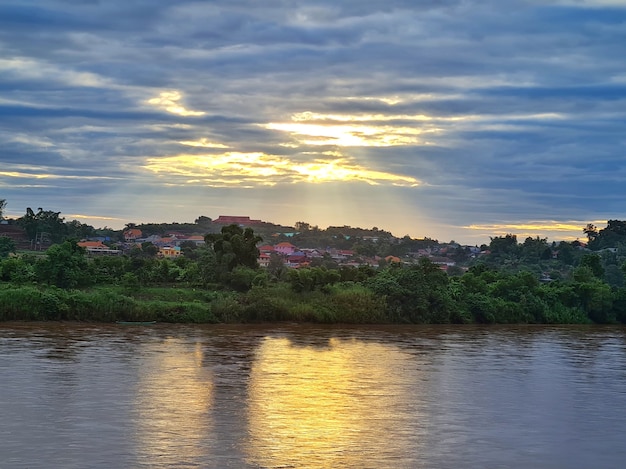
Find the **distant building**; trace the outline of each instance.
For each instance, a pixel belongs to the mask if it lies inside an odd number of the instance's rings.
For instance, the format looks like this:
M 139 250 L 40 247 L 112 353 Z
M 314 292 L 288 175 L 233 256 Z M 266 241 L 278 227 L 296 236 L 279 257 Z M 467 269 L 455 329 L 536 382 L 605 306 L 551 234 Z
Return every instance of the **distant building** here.
M 104 244 L 100 241 L 82 241 L 77 243 L 78 246 L 82 247 L 86 250 L 89 255 L 120 255 L 121 251 L 116 249 L 112 249 L 108 246 Z
M 174 258 L 178 257 L 182 254 L 181 249 L 179 246 L 163 246 L 159 248 L 159 256 L 161 256 L 165 258 Z
M 132 242 L 142 237 L 142 232 L 140 229 L 132 228 L 134 229 L 129 229 L 124 231 L 123 235 L 126 242 Z
M 297 250 L 296 246 L 290 243 L 286 242 L 282 242 L 274 246 L 274 251 L 280 254 L 286 255 L 286 256 L 290 255 Z
M 263 223 L 261 220 L 254 220 L 247 216 L 228 216 L 220 215 L 214 222 L 215 224 L 228 225 L 234 224 L 241 226 L 246 226 Z

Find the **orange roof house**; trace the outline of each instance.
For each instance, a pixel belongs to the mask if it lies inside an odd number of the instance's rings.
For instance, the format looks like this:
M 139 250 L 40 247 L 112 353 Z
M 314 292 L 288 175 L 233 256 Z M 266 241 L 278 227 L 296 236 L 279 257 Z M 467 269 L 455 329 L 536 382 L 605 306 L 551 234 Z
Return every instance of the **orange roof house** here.
M 112 249 L 108 246 L 104 244 L 100 241 L 84 241 L 76 243 L 77 245 L 86 249 L 87 253 L 92 254 L 97 254 L 116 255 L 121 254 L 121 251 L 116 249 Z
M 136 239 L 141 238 L 143 232 L 139 229 L 133 228 L 131 229 L 125 230 L 123 234 L 126 241 L 133 241 Z
M 95 250 L 96 249 L 109 249 L 109 247 L 104 244 L 100 241 L 82 241 L 77 243 L 77 245 L 84 248 L 89 249 Z

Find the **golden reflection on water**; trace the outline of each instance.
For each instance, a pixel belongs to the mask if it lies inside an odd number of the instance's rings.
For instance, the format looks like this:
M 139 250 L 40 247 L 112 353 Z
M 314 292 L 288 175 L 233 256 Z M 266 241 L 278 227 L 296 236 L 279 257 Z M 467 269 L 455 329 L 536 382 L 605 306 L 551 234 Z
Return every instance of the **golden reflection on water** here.
M 138 372 L 139 376 L 137 387 L 136 410 L 136 436 L 140 460 L 152 463 L 159 462 L 159 467 L 175 464 L 191 463 L 204 457 L 206 452 L 203 442 L 212 430 L 209 426 L 211 421 L 208 415 L 213 399 L 212 374 L 202 366 L 203 353 L 199 343 L 192 348 L 170 339 L 157 343 L 147 344 L 142 352 L 145 358 Z
M 330 339 L 326 346 L 297 345 L 284 338 L 266 338 L 259 347 L 250 377 L 249 396 L 249 424 L 248 455 L 251 463 L 263 467 L 310 467 L 323 468 L 346 467 L 372 467 L 371 461 L 380 459 L 381 453 L 386 453 L 385 460 L 398 462 L 398 467 L 402 467 L 403 460 L 417 449 L 419 435 L 413 432 L 398 432 L 413 427 L 418 416 L 414 409 L 410 416 L 406 411 L 410 406 L 411 394 L 418 392 L 414 367 L 408 368 L 408 357 L 399 350 L 385 345 L 352 340 Z

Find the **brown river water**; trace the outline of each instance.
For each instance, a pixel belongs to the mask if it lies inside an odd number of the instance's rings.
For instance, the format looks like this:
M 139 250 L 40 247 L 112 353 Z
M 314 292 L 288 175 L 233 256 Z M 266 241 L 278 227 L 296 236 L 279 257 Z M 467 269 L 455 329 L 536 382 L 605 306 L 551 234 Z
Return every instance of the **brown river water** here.
M 186 326 L 178 325 L 129 326 L 64 323 L 0 323 L 0 469 L 15 468 L 488 468 L 605 469 L 626 467 L 626 327 L 343 326 L 291 325 Z

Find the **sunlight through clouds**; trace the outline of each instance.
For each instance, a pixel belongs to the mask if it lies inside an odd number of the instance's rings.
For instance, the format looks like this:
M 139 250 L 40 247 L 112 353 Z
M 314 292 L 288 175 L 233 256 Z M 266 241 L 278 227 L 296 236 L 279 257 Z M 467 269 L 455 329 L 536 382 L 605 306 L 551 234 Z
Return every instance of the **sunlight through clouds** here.
M 93 221 L 124 221 L 124 219 L 116 217 L 99 216 L 95 215 L 77 214 L 70 214 L 66 217 L 70 219 Z
M 539 236 L 541 237 L 546 236 L 563 240 L 573 240 L 584 237 L 583 231 L 583 227 L 591 222 L 585 221 L 570 220 L 566 221 L 545 220 L 543 221 L 529 221 L 517 223 L 489 224 L 474 224 L 462 227 L 472 231 L 481 232 L 495 236 L 503 236 L 507 234 L 517 234 L 519 238 Z M 597 220 L 590 223 L 601 225 L 607 220 Z
M 182 98 L 181 92 L 174 90 L 172 91 L 165 91 L 160 93 L 158 97 L 147 100 L 147 103 L 154 106 L 165 110 L 170 113 L 187 117 L 188 116 L 204 116 L 206 113 L 202 111 L 195 111 L 186 109 L 185 107 L 178 103 Z
M 418 136 L 424 132 L 420 129 L 408 127 L 352 125 L 334 125 L 291 123 L 268 123 L 264 128 L 286 132 L 303 144 L 310 145 L 334 145 L 346 147 L 384 147 L 406 145 L 426 144 Z
M 228 152 L 216 155 L 182 155 L 159 158 L 148 158 L 144 168 L 156 174 L 170 177 L 177 176 L 185 178 L 185 184 L 230 185 L 272 186 L 281 183 L 293 183 L 297 182 L 320 183 L 335 181 L 359 181 L 374 185 L 389 183 L 396 185 L 413 187 L 419 185 L 420 181 L 411 177 L 367 169 L 351 162 L 345 158 L 329 160 L 321 159 L 303 163 L 296 163 L 284 157 L 257 152 L 250 153 Z
M 187 146 L 205 148 L 217 148 L 224 149 L 229 148 L 228 146 L 217 142 L 212 142 L 205 138 L 202 138 L 198 140 L 186 141 L 179 141 L 180 144 Z
M 30 178 L 35 179 L 66 179 L 89 180 L 113 180 L 118 178 L 107 176 L 98 176 L 76 175 L 59 174 L 39 173 L 33 173 L 14 171 L 0 171 L 0 177 L 17 178 L 22 178 L 26 179 Z

